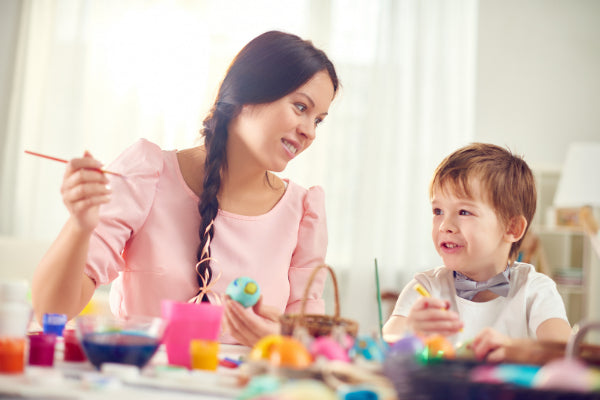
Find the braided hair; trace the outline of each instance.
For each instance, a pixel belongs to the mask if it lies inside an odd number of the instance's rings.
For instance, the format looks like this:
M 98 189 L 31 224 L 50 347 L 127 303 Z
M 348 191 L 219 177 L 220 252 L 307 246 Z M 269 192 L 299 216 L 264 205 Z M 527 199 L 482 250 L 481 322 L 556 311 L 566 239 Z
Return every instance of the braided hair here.
M 312 43 L 295 35 L 278 31 L 269 31 L 258 36 L 251 41 L 239 52 L 230 65 L 220 86 L 215 102 L 203 123 L 202 133 L 206 150 L 203 187 L 198 206 L 201 222 L 199 230 L 200 242 L 197 252 L 198 263 L 196 267 L 198 284 L 201 288 L 208 284 L 213 276 L 210 266 L 210 243 L 215 233 L 214 222 L 219 208 L 218 195 L 221 184 L 221 173 L 227 167 L 226 148 L 228 137 L 228 125 L 239 113 L 244 105 L 269 103 L 277 100 L 299 88 L 319 71 L 326 71 L 332 81 L 335 93 L 338 87 L 338 81 L 334 66 L 323 51 L 314 47 Z M 201 301 L 208 301 L 204 295 Z M 206 275 L 208 280 L 202 281 Z

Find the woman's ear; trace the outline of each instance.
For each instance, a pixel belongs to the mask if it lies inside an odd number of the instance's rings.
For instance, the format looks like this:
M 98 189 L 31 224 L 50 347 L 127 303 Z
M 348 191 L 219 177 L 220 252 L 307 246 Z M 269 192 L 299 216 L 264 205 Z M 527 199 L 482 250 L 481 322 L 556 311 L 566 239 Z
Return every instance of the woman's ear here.
M 519 241 L 523 236 L 526 230 L 528 224 L 526 218 L 522 215 L 514 217 L 510 219 L 506 229 L 505 236 L 506 240 L 512 243 Z

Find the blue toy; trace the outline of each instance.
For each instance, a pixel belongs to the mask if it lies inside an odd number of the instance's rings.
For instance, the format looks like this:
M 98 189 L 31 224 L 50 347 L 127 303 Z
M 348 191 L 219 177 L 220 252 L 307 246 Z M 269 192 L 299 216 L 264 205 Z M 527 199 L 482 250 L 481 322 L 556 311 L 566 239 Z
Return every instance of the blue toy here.
M 385 352 L 382 348 L 380 344 L 373 338 L 369 336 L 360 336 L 356 338 L 353 347 L 350 352 L 353 357 L 362 356 L 367 360 L 372 361 L 382 362 L 385 357 Z
M 260 289 L 256 281 L 248 277 L 239 277 L 229 284 L 226 290 L 227 295 L 247 308 L 256 304 L 260 296 Z

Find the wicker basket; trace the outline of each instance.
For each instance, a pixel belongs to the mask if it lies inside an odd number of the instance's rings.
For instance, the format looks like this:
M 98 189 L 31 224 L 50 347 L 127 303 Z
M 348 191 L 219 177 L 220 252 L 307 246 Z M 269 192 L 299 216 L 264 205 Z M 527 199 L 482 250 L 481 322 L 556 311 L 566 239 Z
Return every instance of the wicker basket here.
M 358 322 L 340 317 L 340 311 L 338 287 L 337 280 L 334 271 L 330 266 L 324 264 L 315 268 L 311 275 L 304 292 L 303 300 L 300 314 L 285 314 L 280 317 L 281 327 L 281 334 L 291 336 L 294 334 L 294 330 L 300 326 L 304 327 L 312 337 L 317 337 L 325 335 L 329 335 L 334 327 L 340 327 L 350 336 L 355 337 L 358 333 Z M 317 274 L 322 268 L 326 268 L 331 275 L 334 287 L 335 301 L 335 316 L 315 314 L 305 314 L 306 299 L 310 288 Z

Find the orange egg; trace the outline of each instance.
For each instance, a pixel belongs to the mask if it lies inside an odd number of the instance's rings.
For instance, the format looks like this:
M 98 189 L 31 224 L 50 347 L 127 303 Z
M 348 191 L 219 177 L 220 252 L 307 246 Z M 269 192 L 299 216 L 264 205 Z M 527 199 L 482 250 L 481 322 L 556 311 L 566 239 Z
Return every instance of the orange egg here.
M 269 360 L 272 365 L 291 368 L 300 369 L 310 366 L 313 360 L 311 355 L 304 345 L 296 339 L 289 337 L 283 337 L 282 342 L 275 343 L 271 346 L 270 351 Z
M 249 355 L 249 359 L 255 361 L 265 359 L 269 359 L 270 354 L 273 346 L 274 345 L 283 341 L 284 337 L 285 336 L 273 334 L 272 335 L 268 335 L 260 339 L 253 347 Z
M 449 359 L 454 358 L 456 353 L 453 345 L 448 339 L 443 336 L 438 334 L 435 334 L 425 338 L 424 343 L 428 353 L 428 358 L 444 358 Z

